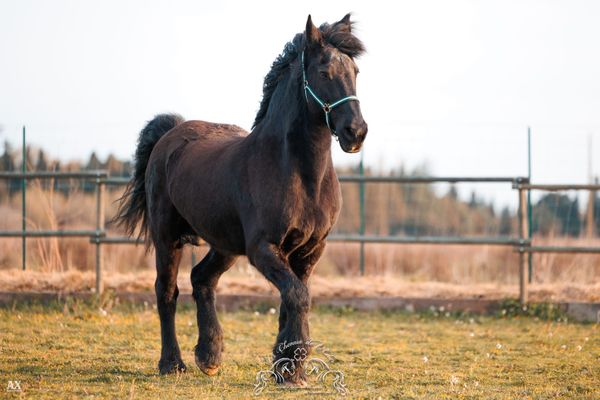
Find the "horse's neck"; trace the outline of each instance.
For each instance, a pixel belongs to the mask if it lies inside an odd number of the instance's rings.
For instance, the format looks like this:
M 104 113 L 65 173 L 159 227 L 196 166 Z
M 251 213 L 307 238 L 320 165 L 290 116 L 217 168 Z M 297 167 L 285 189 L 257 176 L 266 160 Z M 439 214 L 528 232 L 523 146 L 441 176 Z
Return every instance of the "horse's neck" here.
M 315 116 L 311 118 L 308 113 L 305 98 L 298 79 L 289 76 L 280 82 L 272 98 L 270 107 L 265 118 L 250 136 L 256 135 L 255 139 L 258 143 L 258 148 L 276 152 L 275 156 L 283 169 L 288 170 L 290 174 L 295 174 L 299 175 L 307 187 L 318 192 L 325 176 L 332 172 L 331 147 L 331 133 L 324 123 L 324 119 L 320 119 Z M 298 97 L 288 97 L 293 93 L 297 93 Z
M 266 120 L 258 126 L 248 138 L 254 145 L 253 152 L 262 152 L 266 151 L 270 154 L 264 158 L 277 165 L 278 170 L 283 171 L 285 176 L 296 176 L 300 178 L 310 195 L 318 196 L 325 177 L 333 172 L 333 167 L 331 153 L 331 134 L 326 127 L 317 125 L 306 120 L 305 116 L 299 115 L 294 120 L 277 119 Z
M 293 128 L 286 132 L 286 153 L 294 163 L 298 173 L 306 183 L 320 186 L 326 174 L 332 169 L 331 146 L 331 135 L 329 131 L 321 126 L 316 126 L 302 121 Z

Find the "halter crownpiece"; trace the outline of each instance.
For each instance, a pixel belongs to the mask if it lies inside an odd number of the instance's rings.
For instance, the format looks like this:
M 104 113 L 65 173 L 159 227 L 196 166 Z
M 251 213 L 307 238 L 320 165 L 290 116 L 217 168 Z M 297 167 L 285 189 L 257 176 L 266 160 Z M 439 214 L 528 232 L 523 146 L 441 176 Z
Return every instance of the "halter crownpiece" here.
M 305 98 L 308 103 L 308 94 L 310 94 L 323 110 L 325 114 L 325 119 L 327 126 L 334 135 L 337 136 L 336 130 L 331 127 L 330 124 L 329 114 L 334 108 L 346 102 L 351 101 L 359 101 L 358 97 L 354 95 L 347 96 L 330 104 L 324 101 L 320 98 L 315 93 L 310 86 L 306 77 L 306 73 L 304 61 L 304 51 L 302 51 L 301 56 L 302 65 L 303 83 Z

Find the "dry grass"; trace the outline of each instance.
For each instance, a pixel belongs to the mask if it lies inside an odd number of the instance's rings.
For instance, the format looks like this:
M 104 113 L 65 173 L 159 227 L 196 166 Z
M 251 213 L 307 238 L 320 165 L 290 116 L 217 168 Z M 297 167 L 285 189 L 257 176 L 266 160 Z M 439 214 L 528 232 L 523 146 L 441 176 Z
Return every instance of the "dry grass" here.
M 322 297 L 348 297 L 391 296 L 417 298 L 463 299 L 502 299 L 518 297 L 518 285 L 483 283 L 465 285 L 461 284 L 438 282 L 410 282 L 398 277 L 388 276 L 338 277 L 334 278 L 314 275 L 309 282 L 312 295 Z M 94 292 L 95 276 L 91 271 L 84 272 L 73 270 L 62 272 L 42 272 L 36 271 L 2 270 L 0 274 L 0 291 L 11 292 L 25 291 L 70 293 L 75 292 Z M 551 284 L 532 284 L 529 289 L 530 301 L 537 302 L 553 301 L 600 302 L 600 284 L 553 283 Z M 277 290 L 262 277 L 256 274 L 246 274 L 239 271 L 235 271 L 223 275 L 217 288 L 218 294 L 253 294 L 278 295 Z M 155 275 L 151 270 L 137 273 L 124 273 L 112 272 L 104 275 L 104 288 L 118 292 L 153 292 Z M 179 274 L 178 285 L 181 293 L 192 293 L 188 270 L 183 269 Z
M 492 246 L 451 246 L 372 244 L 366 246 L 366 278 L 359 278 L 359 248 L 358 244 L 330 243 L 316 270 L 313 286 L 314 293 L 349 295 L 406 295 L 438 297 L 447 295 L 453 297 L 503 297 L 516 294 L 518 256 L 511 248 Z M 0 290 L 60 290 L 65 291 L 88 290 L 93 286 L 94 255 L 93 247 L 87 239 L 28 239 L 27 268 L 34 273 L 24 274 L 14 272 L 21 264 L 20 239 L 3 238 L 0 243 Z M 589 299 L 600 283 L 600 255 L 539 254 L 534 256 L 534 291 L 540 294 L 541 300 L 558 299 Z M 28 190 L 28 229 L 89 229 L 95 226 L 95 197 L 89 194 L 74 191 L 67 197 L 33 184 Z M 119 290 L 147 290 L 152 287 L 154 276 L 154 255 L 146 254 L 142 246 L 122 245 L 106 245 L 104 253 L 104 269 L 107 286 Z M 226 292 L 262 293 L 272 290 L 248 263 L 241 257 L 236 267 L 225 276 L 221 285 Z M 20 229 L 20 196 L 0 201 L 0 229 Z M 193 259 L 198 260 L 206 253 L 206 248 L 187 249 L 183 257 L 181 287 L 185 290 L 189 289 L 188 272 Z M 600 240 L 552 238 L 548 239 L 536 239 L 536 244 L 599 245 Z M 106 200 L 108 218 L 115 213 L 118 192 L 109 191 Z M 121 235 L 118 231 L 110 230 L 109 235 Z

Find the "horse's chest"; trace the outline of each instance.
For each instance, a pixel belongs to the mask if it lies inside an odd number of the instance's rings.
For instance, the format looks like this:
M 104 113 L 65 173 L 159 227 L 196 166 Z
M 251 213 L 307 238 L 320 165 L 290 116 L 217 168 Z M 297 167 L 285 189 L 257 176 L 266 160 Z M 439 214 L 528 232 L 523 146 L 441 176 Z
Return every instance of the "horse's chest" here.
M 328 178 L 318 188 L 308 184 L 297 177 L 292 176 L 285 184 L 280 186 L 286 188 L 268 201 L 262 202 L 260 217 L 261 225 L 261 231 L 267 234 L 272 240 L 281 244 L 284 251 L 291 251 L 308 243 L 318 242 L 324 240 L 335 222 L 341 206 L 341 197 L 339 191 L 339 185 L 334 176 Z
M 329 232 L 337 217 L 340 206 L 340 200 L 338 196 L 326 194 L 328 196 L 323 196 L 319 199 L 315 199 L 305 196 L 300 195 L 291 203 L 292 207 L 288 210 L 287 217 L 288 226 L 299 230 L 306 236 L 321 239 Z
M 301 212 L 295 215 L 296 218 L 290 219 L 284 228 L 285 232 L 280 238 L 281 248 L 284 254 L 290 254 L 299 250 L 303 249 L 310 253 L 309 249 L 313 247 L 324 240 L 329 232 L 334 221 L 330 216 L 321 210 L 308 207 Z
M 295 225 L 302 227 L 304 231 L 311 232 L 318 237 L 322 232 L 326 233 L 334 222 L 331 217 L 331 213 L 329 209 L 324 209 L 316 207 L 313 205 L 305 205 L 300 210 L 300 212 L 295 219 Z

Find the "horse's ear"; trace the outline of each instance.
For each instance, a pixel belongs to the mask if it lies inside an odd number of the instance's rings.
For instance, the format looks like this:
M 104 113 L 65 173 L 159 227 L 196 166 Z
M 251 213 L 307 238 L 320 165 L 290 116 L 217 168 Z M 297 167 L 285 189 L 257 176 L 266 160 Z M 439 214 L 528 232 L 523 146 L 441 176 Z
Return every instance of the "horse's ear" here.
M 310 46 L 318 46 L 322 45 L 322 36 L 320 30 L 313 24 L 312 19 L 310 14 L 307 20 L 305 33 L 307 45 Z
M 336 23 L 341 29 L 349 33 L 351 32 L 352 24 L 350 20 L 351 16 L 351 13 L 347 13 L 341 20 Z

